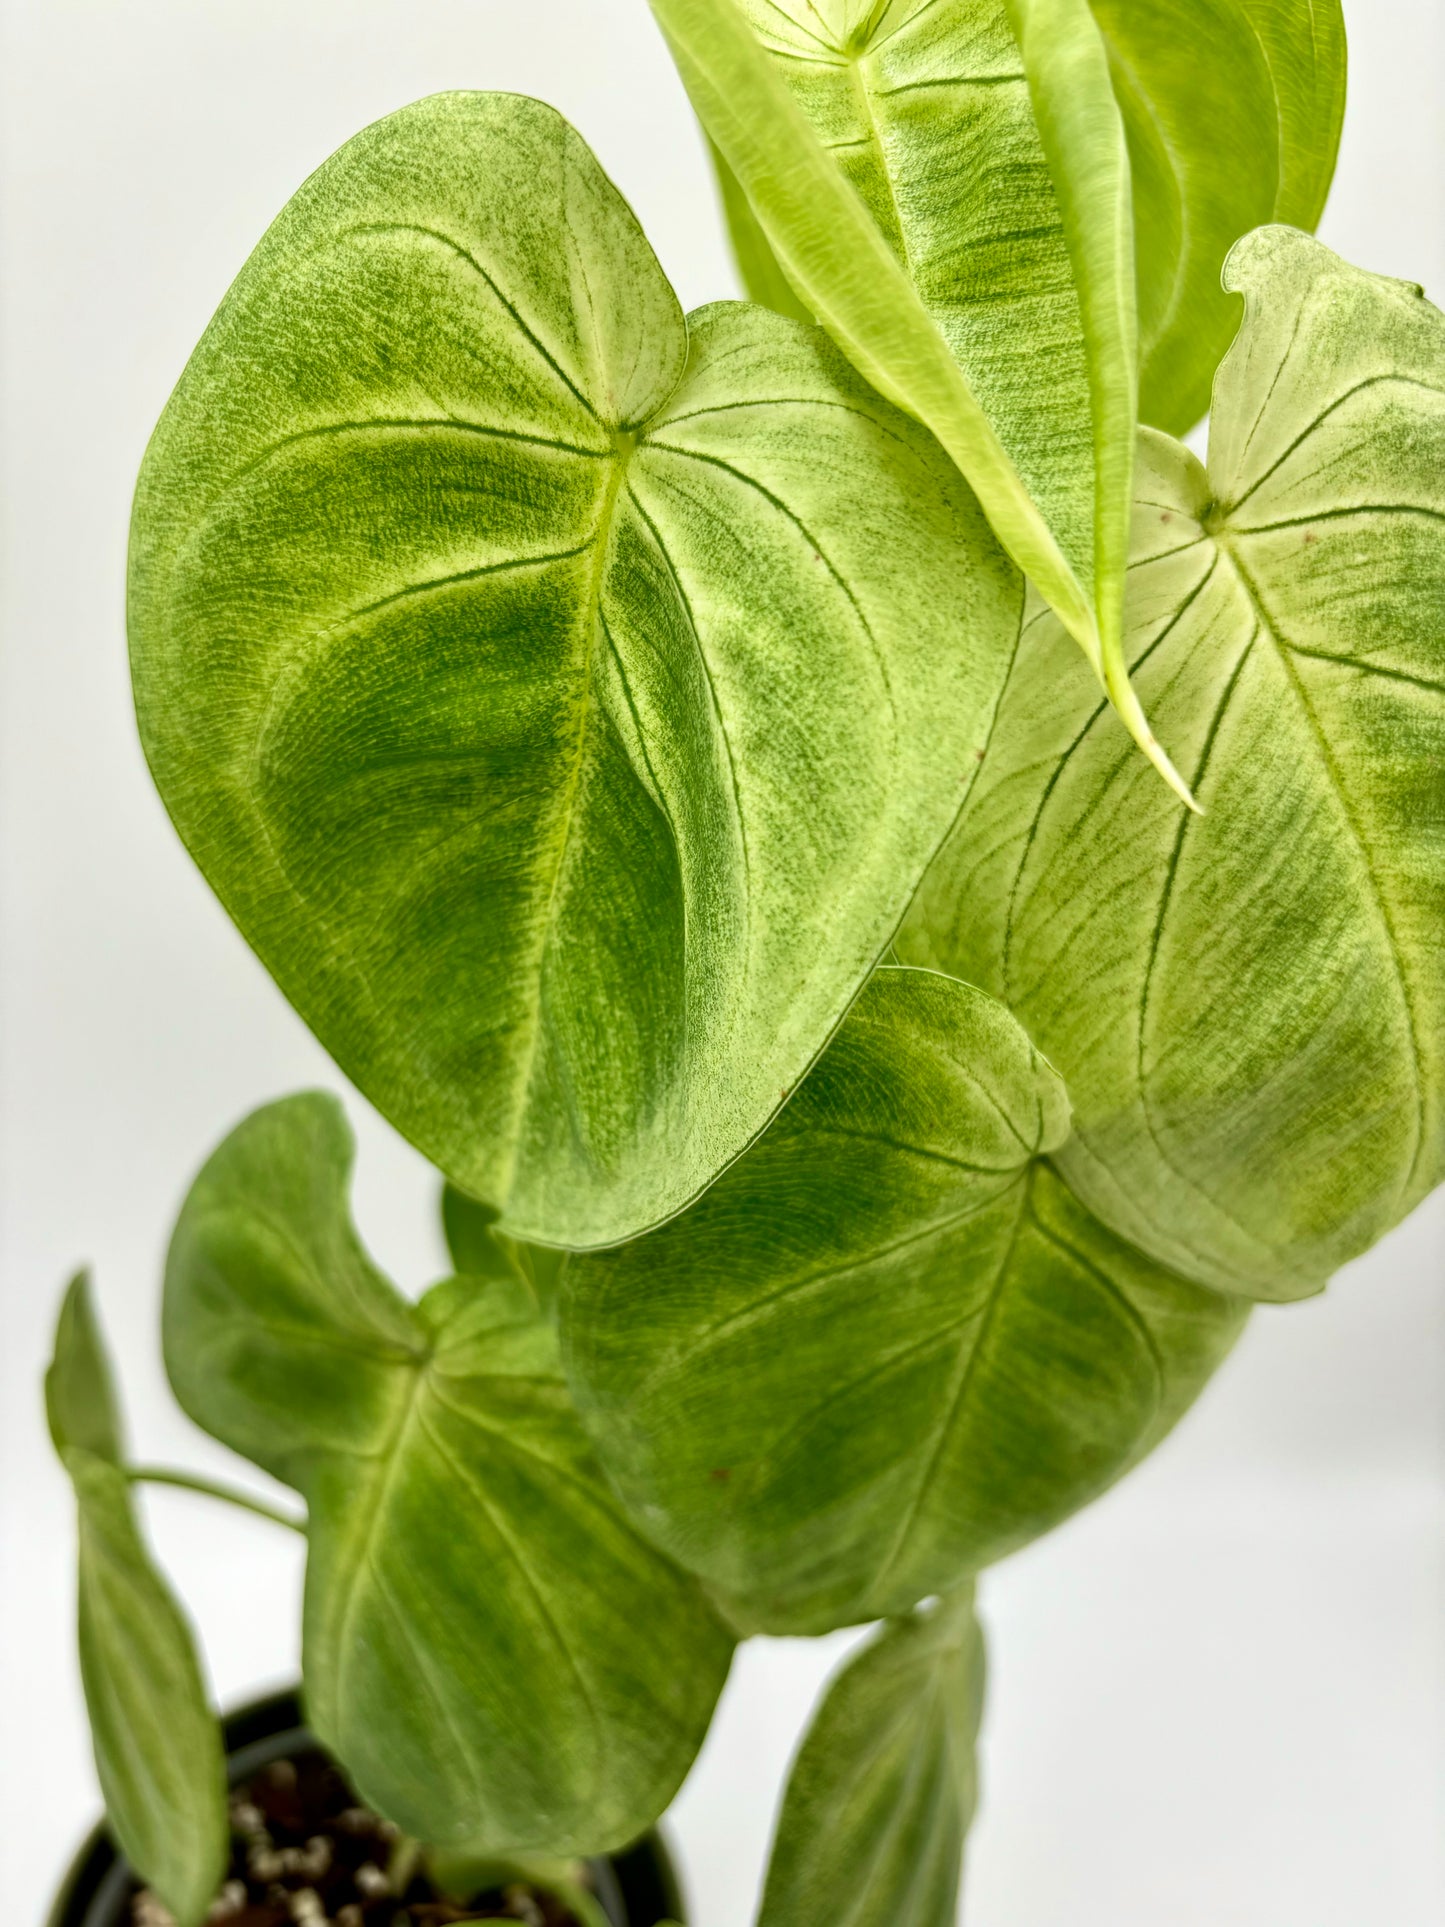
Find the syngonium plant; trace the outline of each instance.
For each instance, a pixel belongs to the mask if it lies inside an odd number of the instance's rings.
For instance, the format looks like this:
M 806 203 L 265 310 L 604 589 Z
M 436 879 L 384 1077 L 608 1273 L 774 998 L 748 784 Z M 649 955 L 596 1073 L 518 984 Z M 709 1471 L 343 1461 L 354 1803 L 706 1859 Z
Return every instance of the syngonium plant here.
M 578 135 L 544 104 L 500 93 L 438 95 L 364 130 L 303 186 L 247 263 L 184 373 L 146 455 L 134 515 L 129 623 L 138 718 L 151 768 L 180 834 L 233 918 L 344 1072 L 441 1171 L 454 1275 L 412 1305 L 371 1264 L 349 1220 L 350 1135 L 334 1099 L 303 1094 L 258 1111 L 213 1153 L 186 1200 L 166 1267 L 165 1363 L 189 1415 L 305 1498 L 307 1716 L 368 1800 L 433 1849 L 523 1860 L 613 1849 L 657 1818 L 694 1760 L 738 1638 L 883 1622 L 830 1687 L 788 1782 L 762 1905 L 761 1927 L 948 1922 L 955 1909 L 983 1681 L 975 1576 L 1102 1492 L 1164 1437 L 1230 1349 L 1253 1302 L 1311 1294 L 1422 1199 L 1445 1168 L 1445 319 L 1412 287 L 1353 269 L 1309 237 L 1329 187 L 1343 106 L 1345 39 L 1331 0 L 652 0 L 708 136 L 749 294 L 684 316 L 637 223 Z M 82 1659 L 114 1832 L 184 1927 L 206 1912 L 224 1833 L 219 1746 L 188 1632 L 144 1549 L 88 1299 L 69 1297 L 51 1381 L 51 1423 L 80 1497 Z M 1180 443 L 1213 394 L 1207 463 Z

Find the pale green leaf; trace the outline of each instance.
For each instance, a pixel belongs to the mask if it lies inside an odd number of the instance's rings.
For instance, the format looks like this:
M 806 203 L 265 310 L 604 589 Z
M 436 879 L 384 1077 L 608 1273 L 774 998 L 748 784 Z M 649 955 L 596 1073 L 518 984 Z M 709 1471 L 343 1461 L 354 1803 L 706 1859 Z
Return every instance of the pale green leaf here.
M 685 1215 L 622 1249 L 568 1260 L 562 1295 L 562 1338 L 573 1390 L 611 1476 L 646 1530 L 723 1594 L 736 1624 L 757 1630 L 811 1632 L 908 1608 L 1043 1532 L 1097 1494 L 1160 1438 L 1206 1380 L 1240 1328 L 1242 1309 L 1147 1262 L 1092 1220 L 1050 1166 L 1069 1131 L 1064 1088 L 1005 1009 L 981 992 L 928 971 L 880 968 L 833 1043 L 768 1134 Z
M 1270 227 L 1237 248 L 1227 278 L 1246 298 L 1246 320 L 1216 382 L 1208 475 L 1184 448 L 1150 432 L 1143 440 L 1128 644 L 1142 691 L 1179 746 L 1209 816 L 1194 821 L 1134 775 L 1126 742 L 1072 662 L 1067 640 L 1046 613 L 1027 632 L 980 783 L 899 940 L 904 957 L 952 969 L 1002 995 L 1069 1081 L 1076 1126 L 1058 1166 L 1080 1197 L 1118 1232 L 1199 1280 L 1266 1299 L 1305 1295 L 1394 1224 L 1445 1175 L 1445 321 L 1414 288 L 1357 271 L 1297 231 Z
M 1221 271 L 1228 249 L 1249 230 L 1274 220 L 1313 229 L 1322 211 L 1334 169 L 1344 105 L 1347 46 L 1339 0 L 1091 0 L 1105 39 L 1130 151 L 1138 274 L 1142 418 L 1177 435 L 1192 427 L 1208 406 L 1212 376 L 1239 322 L 1239 304 L 1222 288 Z
M 1311 230 L 1320 217 L 1333 173 L 1345 99 L 1346 45 L 1340 0 L 1091 0 L 1102 31 L 1131 161 L 1134 242 L 1137 265 L 1141 408 L 1144 420 L 1178 435 L 1206 410 L 1213 374 L 1238 325 L 1238 306 L 1221 287 L 1221 267 L 1232 243 L 1261 223 L 1280 221 Z M 734 178 L 719 164 L 723 198 L 744 283 L 753 299 L 792 313 L 797 302 Z M 940 86 L 926 96 L 941 175 L 961 122 L 981 109 L 963 88 L 951 94 Z M 861 148 L 839 147 L 838 164 L 862 188 Z M 954 17 L 983 24 L 998 15 L 996 5 L 973 2 Z M 966 188 L 949 196 L 952 218 L 968 220 L 971 200 Z M 1001 116 L 989 142 L 997 155 L 1006 145 Z M 896 137 L 872 161 L 903 151 Z M 812 80 L 799 99 L 819 100 Z M 920 103 L 915 103 L 914 127 L 923 121 Z
M 970 1587 L 925 1611 L 887 1624 L 832 1679 L 792 1766 L 768 1869 L 758 1927 L 955 1927 L 964 1841 L 977 1801 L 976 1745 L 984 1695 L 984 1646 Z
M 828 0 L 651 0 L 700 117 L 748 201 L 785 282 L 874 386 L 931 429 L 969 480 L 1002 543 L 1060 614 L 1160 769 L 1173 775 L 1122 680 L 1118 621 L 1133 454 L 1132 263 L 1123 136 L 1100 39 L 1085 0 L 1032 0 L 1027 71 L 1002 0 Z M 1052 156 L 1068 176 L 1061 213 L 1029 97 L 1045 104 Z
M 1019 587 L 970 494 L 930 436 L 877 397 L 817 329 L 734 303 L 683 316 L 632 216 L 579 138 L 547 107 L 514 96 L 451 94 L 417 104 L 362 133 L 312 177 L 269 232 L 215 317 L 157 428 L 136 498 L 131 575 L 132 658 L 142 737 L 163 798 L 202 868 L 279 983 L 347 1073 L 406 1135 L 513 1235 L 562 1246 L 610 1242 L 686 1204 L 761 1128 L 826 1040 L 896 925 L 971 781 L 1016 637 Z
M 709 140 L 707 145 L 740 278 L 749 299 L 788 317 L 807 322 L 814 319 L 789 285 L 741 187 L 715 143 Z
M 191 1629 L 153 1561 L 136 1519 L 125 1469 L 115 1395 L 85 1275 L 72 1281 L 62 1309 L 45 1391 L 52 1438 L 73 1484 L 79 1507 L 79 1658 L 97 1768 L 112 1833 L 128 1861 L 183 1927 L 197 1927 L 218 1890 L 228 1861 L 229 1840 L 224 1759 L 219 1726 L 210 1708 Z
M 624 1845 L 657 1819 L 693 1760 L 726 1672 L 732 1645 L 693 1583 L 639 1537 L 602 1481 L 566 1394 L 552 1332 L 520 1278 L 453 1278 L 410 1307 L 368 1262 L 349 1220 L 346 1191 L 354 1147 L 338 1105 L 311 1094 L 263 1108 L 224 1141 L 195 1182 L 175 1232 L 166 1275 L 165 1358 L 174 1389 L 193 1419 L 305 1495 L 311 1518 L 302 1657 L 308 1718 L 368 1799 L 415 1836 L 488 1855 L 591 1853 Z
M 1124 591 L 1127 572 L 1139 379 L 1135 262 L 1129 162 L 1124 127 L 1111 80 L 1106 46 L 1087 0 L 1006 0 L 1057 202 L 1080 305 L 1092 417 L 1094 593 L 1105 687 L 1132 735 L 1152 753 L 1156 750 L 1144 713 L 1130 685 L 1121 647 Z M 1037 411 L 1038 388 L 1024 404 Z

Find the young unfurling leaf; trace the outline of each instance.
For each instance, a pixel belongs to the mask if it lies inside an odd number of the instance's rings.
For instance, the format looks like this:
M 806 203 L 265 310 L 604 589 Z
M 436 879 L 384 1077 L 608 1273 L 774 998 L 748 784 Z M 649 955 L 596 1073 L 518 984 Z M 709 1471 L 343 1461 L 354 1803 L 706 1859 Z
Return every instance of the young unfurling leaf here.
M 701 119 L 746 197 L 787 285 L 877 388 L 929 427 L 969 479 L 1001 541 L 1058 612 L 1136 735 L 1170 780 L 1177 780 L 1130 694 L 1120 652 L 1119 610 L 1126 559 L 1137 379 L 1132 246 L 1124 136 L 1101 38 L 1085 0 L 892 0 L 869 6 L 842 0 L 651 0 Z

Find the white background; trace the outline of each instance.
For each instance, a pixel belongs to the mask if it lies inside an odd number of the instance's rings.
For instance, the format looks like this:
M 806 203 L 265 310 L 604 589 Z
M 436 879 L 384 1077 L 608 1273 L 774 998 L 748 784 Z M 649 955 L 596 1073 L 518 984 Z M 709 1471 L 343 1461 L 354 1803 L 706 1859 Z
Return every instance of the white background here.
M 70 1502 L 43 1440 L 38 1385 L 60 1286 L 77 1261 L 93 1262 L 142 1454 L 245 1475 L 171 1408 L 155 1352 L 159 1266 L 173 1210 L 200 1155 L 246 1109 L 285 1090 L 340 1081 L 194 874 L 148 784 L 132 729 L 123 644 L 122 583 L 129 492 L 148 431 L 215 303 L 269 220 L 312 167 L 371 118 L 441 87 L 500 87 L 544 95 L 576 122 L 636 208 L 687 306 L 734 290 L 697 138 L 642 0 L 8 0 L 3 9 L 0 458 L 4 480 L 0 719 L 0 1094 L 0 1290 L 0 1893 L 7 1922 L 34 1923 L 96 1799 L 73 1657 Z M 982 1815 L 970 1854 L 969 1927 L 1440 1927 L 1445 1920 L 1445 1214 L 1438 1199 L 1311 1305 L 1262 1313 L 1194 1416 L 1126 1487 L 985 1582 L 993 1661 Z M 1350 0 L 1352 103 L 1326 239 L 1359 262 L 1445 291 L 1445 11 L 1438 0 Z M 785 1758 L 815 1685 L 847 1641 L 749 1647 L 676 1817 L 698 1927 L 746 1927 Z M 295 1670 L 298 1554 L 285 1535 L 182 1495 L 160 1495 L 150 1513 L 168 1564 L 199 1621 L 224 1699 Z M 352 1095 L 362 1145 L 358 1211 L 379 1256 L 412 1289 L 442 1268 L 426 1168 Z

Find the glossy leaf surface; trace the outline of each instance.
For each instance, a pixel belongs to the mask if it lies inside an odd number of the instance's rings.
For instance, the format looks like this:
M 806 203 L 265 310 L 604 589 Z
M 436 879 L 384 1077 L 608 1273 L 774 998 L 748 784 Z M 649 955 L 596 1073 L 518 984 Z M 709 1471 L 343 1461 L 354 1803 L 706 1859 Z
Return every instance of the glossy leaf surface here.
M 1084 0 L 1029 0 L 1018 9 L 1031 25 L 1025 56 L 1011 30 L 1004 0 L 824 0 L 651 0 L 698 113 L 748 201 L 786 283 L 872 383 L 931 429 L 970 481 L 1004 546 L 1060 614 L 1151 755 L 1169 771 L 1122 679 L 1118 611 L 1125 566 L 1134 427 L 1133 274 L 1129 225 L 1114 218 L 1127 183 L 1122 131 L 1097 30 Z M 1046 103 L 1051 151 L 1067 171 L 1068 192 L 1056 197 L 1032 102 Z M 748 260 L 757 252 L 750 230 L 740 238 Z
M 758 1927 L 922 1927 L 955 1927 L 964 1840 L 977 1800 L 976 1743 L 983 1703 L 985 1658 L 970 1588 L 923 1613 L 890 1622 L 861 1649 L 830 1683 L 790 1772 L 768 1872 Z
M 509 1234 L 561 1245 L 615 1241 L 679 1209 L 760 1130 L 839 1021 L 955 814 L 983 744 L 1016 635 L 1019 590 L 974 501 L 932 439 L 876 396 L 818 330 L 734 303 L 683 316 L 631 214 L 577 136 L 547 107 L 511 95 L 440 95 L 361 133 L 305 185 L 261 244 L 206 333 L 152 441 L 136 503 L 131 584 L 132 657 L 142 737 L 161 792 L 201 867 L 293 1002 L 355 1082 L 461 1189 L 499 1212 Z
M 1220 275 L 1230 246 L 1253 228 L 1274 221 L 1312 230 L 1321 215 L 1334 169 L 1345 99 L 1346 43 L 1340 0 L 1091 0 L 1108 48 L 1131 159 L 1138 278 L 1142 417 L 1155 426 L 1181 435 L 1205 414 L 1214 373 L 1239 324 L 1239 305 L 1223 288 Z
M 1170 729 L 1209 815 L 1191 820 L 1135 777 L 1126 741 L 1071 662 L 1067 641 L 1045 614 L 1027 633 L 980 784 L 899 939 L 904 957 L 954 969 L 1005 998 L 1069 1082 L 1076 1131 L 1057 1162 L 1078 1195 L 1117 1231 L 1198 1279 L 1267 1299 L 1305 1295 L 1394 1224 L 1445 1172 L 1445 321 L 1412 287 L 1359 272 L 1296 231 L 1269 228 L 1233 255 L 1229 281 L 1246 296 L 1246 322 L 1216 384 L 1208 475 L 1180 445 L 1146 435 L 1131 590 L 1131 655 L 1145 696 Z
M 356 1238 L 345 1199 L 353 1142 L 334 1100 L 310 1094 L 258 1111 L 224 1142 L 196 1180 L 175 1232 L 166 1277 L 165 1352 L 173 1387 L 192 1418 L 305 1495 L 311 1520 L 302 1659 L 308 1717 L 368 1798 L 414 1836 L 487 1854 L 595 1852 L 622 1845 L 646 1829 L 671 1799 L 705 1732 L 732 1648 L 696 1586 L 636 1534 L 600 1477 L 562 1381 L 553 1334 L 518 1278 L 453 1278 L 409 1306 L 374 1268 Z
M 219 1727 L 209 1705 L 192 1632 L 150 1554 L 134 1510 L 126 1472 L 116 1400 L 85 1274 L 74 1279 L 64 1302 L 45 1394 L 52 1438 L 75 1488 L 79 1529 L 79 1642 L 82 1677 L 96 1763 L 111 1830 L 125 1857 L 183 1927 L 197 1927 L 215 1896 L 226 1869 L 230 1841 L 224 1760 Z
M 681 1218 L 624 1248 L 568 1260 L 562 1291 L 563 1350 L 579 1405 L 623 1497 L 660 1544 L 719 1588 L 738 1624 L 756 1630 L 815 1631 L 909 1608 L 1046 1530 L 1100 1491 L 1167 1431 L 1231 1344 L 1243 1313 L 1229 1301 L 1170 1276 L 1123 1245 L 1085 1212 L 1045 1161 L 1068 1136 L 1064 1088 L 1005 1009 L 981 992 L 928 971 L 879 969 L 832 1045 L 764 1139 Z

